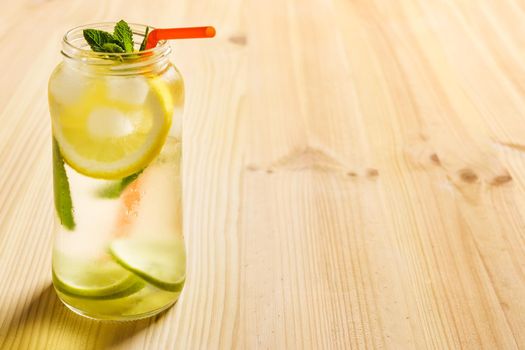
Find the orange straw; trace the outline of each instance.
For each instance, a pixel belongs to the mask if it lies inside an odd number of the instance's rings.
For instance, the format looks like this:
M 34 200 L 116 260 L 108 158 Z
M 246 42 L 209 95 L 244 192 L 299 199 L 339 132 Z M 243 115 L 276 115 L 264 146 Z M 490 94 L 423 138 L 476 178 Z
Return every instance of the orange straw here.
M 160 40 L 180 39 L 201 38 L 209 38 L 214 37 L 216 32 L 214 27 L 210 26 L 206 26 L 202 27 L 175 28 L 155 29 L 150 32 L 148 36 L 147 42 L 146 49 L 154 48 Z

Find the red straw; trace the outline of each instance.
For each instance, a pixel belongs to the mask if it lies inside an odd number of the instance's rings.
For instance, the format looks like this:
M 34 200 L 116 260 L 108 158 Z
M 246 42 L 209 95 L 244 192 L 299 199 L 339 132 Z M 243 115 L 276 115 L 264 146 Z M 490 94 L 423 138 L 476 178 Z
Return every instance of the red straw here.
M 160 40 L 180 39 L 201 38 L 209 38 L 214 37 L 216 32 L 214 27 L 210 26 L 205 26 L 203 27 L 175 28 L 155 29 L 150 32 L 148 36 L 147 42 L 146 49 L 154 48 Z

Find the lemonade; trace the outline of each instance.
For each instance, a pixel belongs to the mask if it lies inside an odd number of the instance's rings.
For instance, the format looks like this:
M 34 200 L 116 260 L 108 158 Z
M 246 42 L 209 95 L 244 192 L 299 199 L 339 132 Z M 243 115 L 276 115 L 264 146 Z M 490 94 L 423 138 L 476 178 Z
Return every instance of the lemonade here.
M 114 54 L 91 53 L 81 35 L 83 27 L 69 32 L 64 39 L 64 61 L 54 70 L 49 83 L 49 99 L 53 136 L 53 163 L 56 225 L 53 254 L 53 284 L 61 300 L 73 311 L 92 318 L 117 320 L 134 319 L 150 316 L 167 308 L 177 300 L 185 281 L 185 252 L 182 228 L 181 141 L 182 111 L 184 96 L 182 77 L 176 69 L 167 59 L 170 49 L 165 42 L 152 50 L 128 54 Z M 147 28 L 133 25 L 133 42 L 137 48 Z M 99 28 L 106 29 L 110 24 L 100 24 Z

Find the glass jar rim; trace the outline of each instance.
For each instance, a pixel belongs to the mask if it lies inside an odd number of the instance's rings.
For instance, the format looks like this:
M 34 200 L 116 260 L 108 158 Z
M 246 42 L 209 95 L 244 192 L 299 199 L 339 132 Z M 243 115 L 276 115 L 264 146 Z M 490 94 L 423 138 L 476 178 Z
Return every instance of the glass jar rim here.
M 123 53 L 112 53 L 96 52 L 91 49 L 83 36 L 83 30 L 88 29 L 97 29 L 112 32 L 116 22 L 101 22 L 78 26 L 67 31 L 63 37 L 61 54 L 67 59 L 91 66 L 108 67 L 113 71 L 118 70 L 124 71 L 135 70 L 142 70 L 149 71 L 148 67 L 153 66 L 166 61 L 171 52 L 171 48 L 166 40 L 159 41 L 156 47 L 147 50 Z M 145 34 L 146 28 L 153 29 L 155 27 L 134 23 L 128 23 L 135 37 L 143 39 Z M 135 46 L 138 43 L 134 42 Z

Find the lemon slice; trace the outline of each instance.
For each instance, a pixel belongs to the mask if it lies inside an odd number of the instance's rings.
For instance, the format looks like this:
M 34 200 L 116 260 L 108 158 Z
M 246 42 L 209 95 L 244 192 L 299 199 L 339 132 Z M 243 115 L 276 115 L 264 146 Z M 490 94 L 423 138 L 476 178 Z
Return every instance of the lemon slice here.
M 113 77 L 119 84 L 110 84 L 110 79 L 94 79 L 78 100 L 71 104 L 59 105 L 53 119 L 53 131 L 64 160 L 79 173 L 95 178 L 118 179 L 128 176 L 146 167 L 160 151 L 170 129 L 174 107 L 168 85 L 159 82 L 159 78 L 147 79 L 143 77 L 136 78 Z M 53 95 L 49 96 L 53 104 Z
M 60 253 L 55 253 L 53 264 L 53 279 L 55 287 L 61 292 L 68 295 L 92 299 L 109 299 L 118 298 L 133 294 L 144 287 L 145 283 L 140 279 L 111 260 L 100 261 L 96 261 L 68 256 Z
M 134 273 L 153 285 L 164 290 L 174 292 L 180 291 L 184 285 L 186 268 L 184 243 L 181 238 L 164 239 L 138 238 L 126 238 L 113 241 L 110 247 L 110 253 L 119 264 L 126 269 Z

